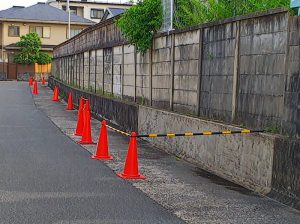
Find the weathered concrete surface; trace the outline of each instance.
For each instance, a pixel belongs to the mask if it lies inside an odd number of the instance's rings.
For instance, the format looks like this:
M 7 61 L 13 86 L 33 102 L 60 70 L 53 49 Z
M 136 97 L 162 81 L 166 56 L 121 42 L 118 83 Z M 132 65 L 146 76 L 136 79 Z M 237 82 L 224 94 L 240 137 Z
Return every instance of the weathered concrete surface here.
M 234 138 L 239 136 L 214 136 L 207 140 L 205 144 L 201 141 L 200 144 L 201 152 L 197 148 L 199 143 L 187 138 L 181 138 L 171 139 L 173 142 L 157 140 L 160 147 L 176 155 L 183 156 L 187 159 L 216 174 L 254 190 L 268 195 L 290 206 L 298 208 L 300 200 L 299 199 L 300 173 L 298 168 L 299 158 L 300 141 L 287 138 L 277 135 L 262 135 L 258 138 L 253 135 L 240 139 L 237 143 Z M 53 85 L 58 85 L 62 96 L 66 101 L 69 91 L 72 91 L 75 102 L 82 96 L 91 100 L 91 109 L 97 117 L 105 118 L 110 122 L 129 132 L 133 131 L 138 132 L 138 121 L 138 115 L 141 111 L 137 105 L 89 93 L 69 87 L 50 77 L 49 84 L 53 89 Z M 196 124 L 200 121 L 211 126 L 209 130 L 232 129 L 237 128 L 212 122 L 207 122 L 195 118 L 164 112 L 165 113 L 174 116 L 174 120 L 184 120 L 180 117 L 184 117 L 185 123 L 181 126 L 187 128 L 180 131 L 183 132 L 195 127 L 195 131 L 201 130 L 202 127 L 192 126 L 187 124 L 191 123 Z M 162 133 L 173 130 L 167 130 L 169 123 L 173 123 L 173 118 L 166 126 L 163 119 L 153 132 L 158 132 Z M 265 144 L 256 144 L 256 137 L 260 143 L 266 142 L 271 141 L 270 146 L 266 149 L 262 150 L 252 149 L 252 144 L 258 147 Z M 226 145 L 225 150 L 221 146 L 210 139 L 218 139 Z M 163 112 L 158 110 L 152 109 L 154 114 Z M 244 151 L 245 146 L 250 147 L 250 151 Z M 270 152 L 271 156 L 266 156 L 264 152 Z M 175 125 L 172 129 L 177 130 L 178 126 Z M 262 155 L 262 151 L 266 157 L 265 161 Z M 190 147 L 195 150 L 185 150 Z M 153 128 L 153 123 L 148 126 Z M 214 147 L 211 151 L 209 147 Z M 183 149 L 182 150 L 182 146 L 187 146 Z M 188 140 L 193 142 L 191 143 L 186 141 Z M 240 145 L 242 150 L 238 149 Z M 156 116 L 152 119 L 156 120 Z M 234 143 L 232 147 L 229 145 Z M 250 159 L 246 158 L 248 155 Z M 255 172 L 252 171 L 253 167 Z
M 201 223 L 239 224 L 284 223 L 296 224 L 300 217 L 299 211 L 292 209 L 265 197 L 260 197 L 254 193 L 246 189 L 217 177 L 202 170 L 180 159 L 166 153 L 143 141 L 139 141 L 139 159 L 140 171 L 148 178 L 144 181 L 130 181 L 132 185 L 141 190 L 150 197 L 187 222 L 192 224 Z M 79 139 L 72 135 L 76 126 L 76 111 L 72 112 L 65 111 L 65 104 L 53 103 L 50 99 L 53 92 L 49 89 L 41 89 L 41 94 L 34 98 L 37 106 L 41 110 L 65 133 L 76 142 Z M 109 130 L 109 140 L 110 152 L 114 156 L 114 160 L 109 162 L 104 163 L 115 171 L 121 171 L 123 167 L 128 145 L 128 138 L 122 136 Z M 100 122 L 92 119 L 93 137 L 96 142 L 99 132 Z M 94 153 L 96 146 L 84 146 L 89 152 Z
M 282 138 L 278 138 L 275 142 L 275 146 L 273 163 L 272 186 L 272 192 L 268 196 L 280 201 L 299 210 L 300 210 L 300 140 L 294 139 Z
M 236 40 L 236 33 L 237 27 L 236 23 L 227 23 L 221 25 L 208 27 L 203 30 L 203 49 L 201 79 L 200 94 L 200 116 L 211 119 L 222 120 L 228 122 L 231 120 L 232 106 L 234 63 Z
M 271 186 L 273 162 L 274 138 L 266 135 L 249 134 L 249 135 L 206 136 L 196 137 L 160 138 L 148 138 L 147 140 L 159 147 L 168 151 L 173 154 L 179 155 L 198 164 L 203 168 L 224 178 L 235 182 L 241 185 L 260 193 L 265 194 L 271 192 Z M 152 133 L 157 133 L 158 130 L 163 133 L 176 133 L 195 132 L 232 130 L 236 130 L 237 128 L 217 123 L 159 110 L 141 106 L 139 108 L 139 133 L 143 134 Z
M 94 70 L 97 69 L 96 86 L 101 90 L 105 89 L 106 93 L 144 105 L 149 105 L 162 109 L 177 111 L 223 122 L 255 128 L 270 129 L 287 136 L 300 137 L 300 80 L 299 75 L 300 19 L 283 9 L 277 9 L 250 15 L 232 18 L 183 30 L 175 30 L 170 33 L 159 34 L 155 36 L 152 48 L 143 56 L 135 52 L 134 47 L 119 41 L 124 40 L 119 29 L 111 20 L 95 25 L 95 29 L 91 29 L 54 49 L 53 75 L 62 80 L 71 82 L 87 86 L 94 86 Z M 72 62 L 75 55 L 82 58 L 76 61 L 77 66 L 85 67 L 73 70 Z M 97 50 L 97 62 L 95 65 L 93 54 Z M 64 69 L 71 64 L 70 69 Z
M 286 79 L 284 101 L 284 107 L 282 121 L 281 126 L 282 124 L 282 133 L 292 133 L 297 135 L 300 140 L 300 78 L 300 31 L 299 33 L 300 25 L 300 16 L 293 16 L 290 23 L 291 24 L 290 29 L 288 43 L 289 48 L 288 49 L 287 61 L 289 61 L 289 66 L 286 67 L 287 71 L 287 75 Z
M 43 103 L 43 109 L 51 113 L 53 121 L 63 121 L 63 126 L 70 124 L 75 124 L 75 112 L 65 112 L 65 105 L 52 102 L 50 94 L 46 92 L 46 87 L 40 88 L 41 95 L 33 98 L 27 83 L 23 82 L 0 82 L 0 89 L 0 115 L 0 127 L 1 131 L 0 142 L 0 224 L 62 224 L 75 223 L 79 224 L 128 223 L 146 223 L 150 224 L 157 223 L 184 223 L 175 216 L 127 182 L 120 179 L 103 163 L 92 160 L 89 153 L 62 133 L 40 109 L 35 104 Z
M 199 76 L 199 64 L 200 46 L 199 42 L 200 30 L 194 30 L 196 31 L 182 33 L 180 34 L 174 35 L 174 71 L 174 92 L 173 99 L 174 107 L 173 105 L 175 111 L 186 112 L 196 114 L 198 113 L 197 108 L 197 104 L 198 100 L 197 96 L 197 92 Z
M 245 125 L 252 128 L 259 127 L 278 129 L 279 132 L 283 115 L 284 101 L 284 96 L 286 81 L 286 67 L 289 67 L 290 62 L 287 58 L 288 35 L 289 23 L 289 14 L 278 14 L 268 17 L 254 18 L 250 20 L 241 21 L 240 56 L 240 72 L 237 101 L 237 110 L 236 123 Z
M 150 92 L 151 91 L 150 86 L 151 77 L 150 75 L 151 71 L 150 60 L 151 54 L 149 50 L 145 54 L 137 53 L 136 59 L 136 95 L 137 97 L 136 102 L 141 103 L 139 104 L 149 105 L 150 99 L 151 99 Z
M 165 109 L 169 109 L 170 105 L 169 100 L 170 102 L 171 72 L 171 36 L 164 36 L 155 39 L 154 41 L 152 55 L 152 105 L 161 108 Z
M 134 99 L 135 95 L 135 73 L 136 75 L 135 66 L 135 51 L 134 46 L 126 45 L 124 45 L 124 68 L 123 66 L 124 71 L 123 84 L 122 82 L 123 88 L 123 95 L 124 95 L 129 99 Z

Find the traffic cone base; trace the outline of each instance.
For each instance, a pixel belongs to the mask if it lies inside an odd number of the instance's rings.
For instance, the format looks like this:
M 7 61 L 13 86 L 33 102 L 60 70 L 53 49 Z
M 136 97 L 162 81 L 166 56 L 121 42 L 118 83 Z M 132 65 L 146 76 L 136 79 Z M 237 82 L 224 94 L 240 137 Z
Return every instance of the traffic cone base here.
M 123 173 L 117 173 L 116 175 L 121 178 L 124 179 L 146 179 L 145 176 L 141 175 L 141 174 L 134 176 L 130 176 Z
M 95 160 L 113 160 L 113 157 L 109 155 L 110 156 L 102 156 L 92 155 L 91 158 Z
M 117 173 L 117 176 L 124 179 L 145 179 L 145 176 L 141 175 L 138 170 L 138 160 L 137 143 L 136 136 L 137 136 L 135 132 L 134 131 L 131 135 L 128 150 L 125 165 L 123 173 Z

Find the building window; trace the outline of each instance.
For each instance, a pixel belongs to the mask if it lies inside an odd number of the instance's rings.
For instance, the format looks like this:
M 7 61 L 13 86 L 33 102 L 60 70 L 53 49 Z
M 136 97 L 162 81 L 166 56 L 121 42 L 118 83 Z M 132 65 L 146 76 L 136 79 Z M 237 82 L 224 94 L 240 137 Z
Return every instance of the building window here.
M 71 26 L 70 35 L 71 35 L 70 38 L 71 38 L 75 36 L 80 33 L 83 29 L 81 28 L 72 28 Z M 67 27 L 67 32 L 66 36 L 68 39 L 68 29 Z
M 38 37 L 46 38 L 50 38 L 51 34 L 51 30 L 50 27 L 34 26 L 30 26 L 29 31 L 30 29 L 30 33 L 34 32 L 38 34 L 40 36 Z
M 15 37 L 19 37 L 20 35 L 20 27 L 18 26 L 9 26 L 8 29 L 8 36 Z
M 51 34 L 51 28 L 49 27 L 43 27 L 43 38 L 50 38 Z
M 30 33 L 34 33 L 34 32 L 38 34 L 39 37 L 42 37 L 43 35 L 43 27 L 38 26 L 34 27 L 30 26 L 30 30 L 29 28 L 30 32 Z
M 70 12 L 73 14 L 77 15 L 77 7 L 75 6 L 70 6 Z M 65 6 L 62 6 L 62 9 L 65 11 L 67 11 L 67 6 L 63 5 Z
M 91 16 L 89 16 L 93 19 L 101 19 L 102 18 L 104 14 L 104 10 L 102 9 L 91 9 Z

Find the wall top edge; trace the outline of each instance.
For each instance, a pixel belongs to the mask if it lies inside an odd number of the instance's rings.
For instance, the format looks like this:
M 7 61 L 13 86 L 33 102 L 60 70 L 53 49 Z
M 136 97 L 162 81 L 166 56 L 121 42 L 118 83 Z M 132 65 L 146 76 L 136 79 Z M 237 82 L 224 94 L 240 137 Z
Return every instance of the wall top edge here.
M 228 19 L 221 20 L 207 23 L 198 25 L 197 26 L 189 27 L 184 29 L 180 29 L 167 32 L 157 33 L 154 38 L 166 36 L 173 34 L 177 34 L 186 32 L 190 31 L 194 31 L 215 26 L 222 25 L 229 23 L 251 19 L 273 15 L 280 14 L 287 14 L 289 13 L 288 9 L 284 8 L 276 8 L 278 9 L 274 9 L 262 12 L 258 12 L 240 16 L 228 18 Z M 69 43 L 82 36 L 94 31 L 94 30 L 113 24 L 116 19 L 120 18 L 120 14 L 119 16 L 117 16 L 101 22 L 86 29 L 79 34 L 68 40 L 54 47 L 54 51 L 59 48 Z
M 73 41 L 78 38 L 99 28 L 105 27 L 105 26 L 113 24 L 115 20 L 119 18 L 121 16 L 119 15 L 98 23 L 94 25 L 87 28 L 77 35 L 68 40 L 65 41 L 55 47 L 54 50 Z
M 182 29 L 173 30 L 173 31 L 157 33 L 155 36 L 155 37 L 159 37 L 166 36 L 171 34 L 175 34 L 182 33 L 190 31 L 195 31 L 200 29 L 207 28 L 215 26 L 222 25 L 229 23 L 251 19 L 273 15 L 280 14 L 285 14 L 289 13 L 288 9 L 284 8 L 276 8 L 278 9 L 267 10 L 269 11 L 258 12 L 240 16 L 233 17 L 225 19 L 207 23 L 202 24 L 186 28 Z

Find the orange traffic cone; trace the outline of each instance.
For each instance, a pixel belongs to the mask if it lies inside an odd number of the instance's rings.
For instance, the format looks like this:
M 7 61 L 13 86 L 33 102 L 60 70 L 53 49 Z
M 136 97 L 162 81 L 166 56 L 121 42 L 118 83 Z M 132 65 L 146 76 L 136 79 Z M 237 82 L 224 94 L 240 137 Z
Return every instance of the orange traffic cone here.
M 91 130 L 91 122 L 90 105 L 88 100 L 87 100 L 84 107 L 84 125 L 83 130 L 82 137 L 81 141 L 77 142 L 80 144 L 86 144 L 84 145 L 91 144 L 95 144 L 92 139 Z
M 38 86 L 37 81 L 34 81 L 34 85 L 32 93 L 34 95 L 38 95 Z
M 138 172 L 138 163 L 137 146 L 136 133 L 134 132 L 131 134 L 130 141 L 127 156 L 125 165 L 123 173 L 117 173 L 117 177 L 118 176 L 124 179 L 145 179 L 145 177 Z
M 42 79 L 42 85 L 45 86 L 46 84 L 44 76 Z
M 78 118 L 77 125 L 74 135 L 78 136 L 82 136 L 84 124 L 84 115 L 83 117 L 84 113 L 83 109 L 84 107 L 84 99 L 81 97 L 79 101 Z
M 72 94 L 73 93 L 69 92 L 68 102 L 66 110 L 73 110 L 73 103 Z
M 106 121 L 102 121 L 101 131 L 100 131 L 98 144 L 97 149 L 95 155 L 92 155 L 91 159 L 102 160 L 112 160 L 113 158 L 113 157 L 109 155 L 108 142 L 107 129 L 106 125 Z
M 33 80 L 31 76 L 29 79 L 29 86 L 32 86 L 33 84 Z
M 52 100 L 53 101 L 57 102 L 58 101 L 59 101 L 58 95 L 59 93 L 58 94 L 59 91 L 57 86 L 55 86 L 54 90 L 54 94 Z

